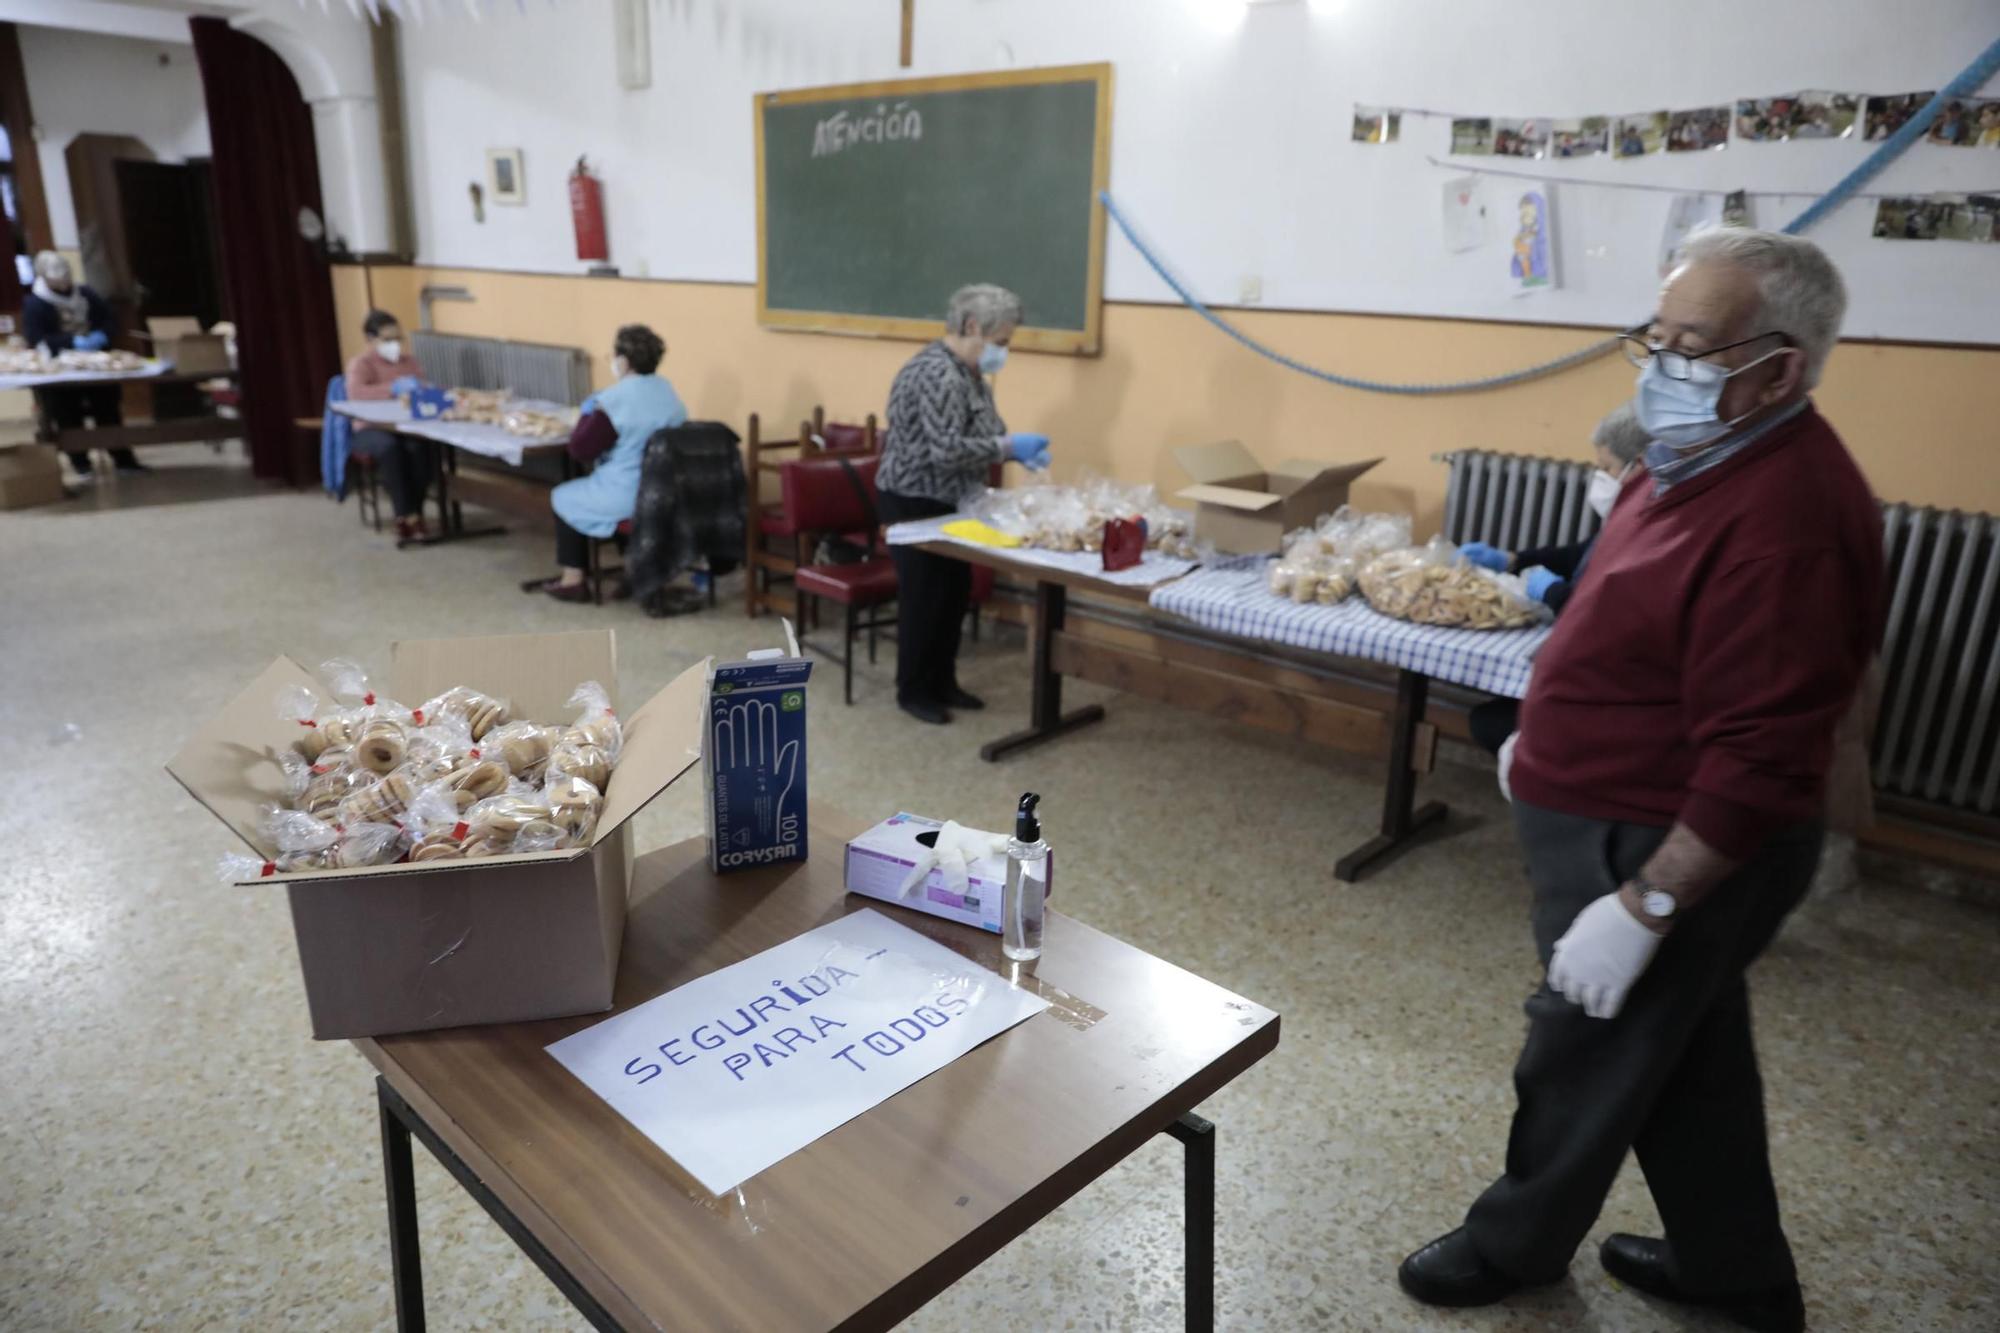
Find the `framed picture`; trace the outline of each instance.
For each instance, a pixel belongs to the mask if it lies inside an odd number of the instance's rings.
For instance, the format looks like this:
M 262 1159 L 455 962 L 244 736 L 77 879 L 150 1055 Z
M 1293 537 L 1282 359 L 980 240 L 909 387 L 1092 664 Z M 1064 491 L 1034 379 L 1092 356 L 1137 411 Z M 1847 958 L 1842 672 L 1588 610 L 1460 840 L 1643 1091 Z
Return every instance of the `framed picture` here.
M 487 149 L 487 195 L 490 202 L 502 205 L 523 205 L 525 201 L 525 185 L 521 149 Z

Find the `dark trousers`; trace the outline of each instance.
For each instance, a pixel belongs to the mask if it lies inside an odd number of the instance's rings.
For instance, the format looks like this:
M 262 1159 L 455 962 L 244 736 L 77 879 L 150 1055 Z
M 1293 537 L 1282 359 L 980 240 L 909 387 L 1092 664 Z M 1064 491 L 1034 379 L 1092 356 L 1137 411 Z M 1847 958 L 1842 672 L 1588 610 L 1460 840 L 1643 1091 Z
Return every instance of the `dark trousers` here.
M 897 692 L 899 702 L 922 701 L 942 704 L 958 688 L 955 667 L 965 617 L 971 598 L 971 566 L 965 562 L 903 546 L 889 548 L 898 576 Z M 927 498 L 883 491 L 878 496 L 878 513 L 885 524 L 934 517 L 953 512 L 956 506 Z
M 1497 697 L 1481 701 L 1468 710 L 1468 726 L 1473 741 L 1490 753 L 1497 754 L 1504 742 L 1518 727 L 1519 701 L 1511 698 Z
M 98 427 L 122 425 L 121 391 L 117 386 L 101 385 L 87 388 L 47 388 L 36 390 L 51 426 L 65 430 L 83 428 L 87 418 Z M 94 466 L 86 450 L 67 450 L 73 468 L 80 474 L 92 472 Z M 117 448 L 109 451 L 116 467 L 129 469 L 139 466 L 130 448 Z
M 558 565 L 569 568 L 584 569 L 588 567 L 589 551 L 589 538 L 569 525 L 559 516 L 554 516 L 556 540 L 556 557 Z
M 1745 972 L 1805 893 L 1818 860 L 1822 831 L 1817 823 L 1783 830 L 1678 923 L 1613 1020 L 1593 1019 L 1544 984 L 1525 1003 L 1530 1029 L 1515 1071 L 1518 1105 L 1507 1145 L 1506 1172 L 1471 1207 L 1465 1225 L 1486 1262 L 1526 1282 L 1559 1279 L 1597 1217 L 1628 1148 L 1637 1153 L 1684 1286 L 1699 1295 L 1728 1296 L 1782 1285 L 1796 1277 L 1772 1182 Z M 1590 901 L 1614 890 L 1640 868 L 1662 841 L 1666 830 L 1562 814 L 1516 802 L 1515 816 L 1533 887 L 1532 927 L 1538 955 L 1546 968 L 1555 942 Z
M 349 453 L 372 458 L 379 470 L 382 482 L 389 494 L 395 516 L 401 518 L 420 513 L 435 460 L 430 442 L 378 429 L 362 429 L 352 433 Z

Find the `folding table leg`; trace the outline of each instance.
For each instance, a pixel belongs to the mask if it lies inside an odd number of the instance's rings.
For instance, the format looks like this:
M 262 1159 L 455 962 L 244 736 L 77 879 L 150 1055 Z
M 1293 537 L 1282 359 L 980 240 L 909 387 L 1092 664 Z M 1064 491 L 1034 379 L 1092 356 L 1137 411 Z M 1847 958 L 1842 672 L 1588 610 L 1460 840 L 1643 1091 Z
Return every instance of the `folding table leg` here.
M 1032 662 L 1031 727 L 981 746 L 981 757 L 989 762 L 1103 719 L 1104 709 L 1094 703 L 1064 715 L 1061 706 L 1062 678 L 1053 665 L 1053 637 L 1063 629 L 1066 613 L 1066 588 L 1058 583 L 1038 582 L 1036 592 Z
M 854 646 L 857 635 L 856 608 L 854 603 L 850 602 L 845 607 L 843 638 L 844 703 L 848 706 L 852 705 L 852 683 Z
M 1380 833 L 1336 862 L 1335 876 L 1345 882 L 1354 882 L 1375 865 L 1404 849 L 1421 830 L 1444 819 L 1448 810 L 1441 802 L 1431 802 L 1414 809 L 1417 733 L 1425 718 L 1429 678 L 1422 673 L 1402 668 L 1398 673 L 1397 699 L 1392 719 L 1392 734 Z
M 403 1333 L 423 1333 L 425 1322 L 417 1212 L 410 1131 L 391 1107 L 378 1080 L 378 1109 L 382 1138 L 389 1223 L 393 1287 L 398 1329 Z
M 1184 1300 L 1186 1329 L 1191 1333 L 1211 1333 L 1215 1325 L 1215 1273 L 1215 1135 L 1213 1122 L 1188 1112 L 1166 1130 L 1185 1147 L 1184 1210 L 1185 1252 Z

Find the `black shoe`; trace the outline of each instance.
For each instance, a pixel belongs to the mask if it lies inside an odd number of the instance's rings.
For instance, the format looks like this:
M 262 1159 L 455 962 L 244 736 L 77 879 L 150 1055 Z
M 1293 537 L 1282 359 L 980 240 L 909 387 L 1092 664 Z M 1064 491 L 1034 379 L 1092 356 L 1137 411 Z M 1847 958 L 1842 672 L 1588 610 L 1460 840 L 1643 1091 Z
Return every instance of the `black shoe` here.
M 1693 1295 L 1684 1288 L 1674 1270 L 1671 1252 L 1666 1241 L 1616 1232 L 1601 1243 L 1600 1262 L 1607 1273 L 1629 1287 L 1661 1299 L 1711 1309 L 1754 1333 L 1802 1333 L 1806 1326 L 1801 1289 L 1795 1281 L 1759 1292 L 1717 1298 Z
M 950 715 L 942 705 L 926 700 L 911 699 L 898 701 L 899 708 L 907 714 L 925 723 L 935 725 L 944 725 L 951 721 Z
M 944 701 L 951 708 L 966 711 L 978 711 L 985 707 L 984 700 L 955 685 L 946 692 Z
M 1472 1307 L 1492 1304 L 1531 1285 L 1491 1267 L 1480 1255 L 1463 1226 L 1439 1238 L 1409 1255 L 1398 1268 L 1398 1280 L 1406 1293 L 1425 1304 L 1448 1307 Z

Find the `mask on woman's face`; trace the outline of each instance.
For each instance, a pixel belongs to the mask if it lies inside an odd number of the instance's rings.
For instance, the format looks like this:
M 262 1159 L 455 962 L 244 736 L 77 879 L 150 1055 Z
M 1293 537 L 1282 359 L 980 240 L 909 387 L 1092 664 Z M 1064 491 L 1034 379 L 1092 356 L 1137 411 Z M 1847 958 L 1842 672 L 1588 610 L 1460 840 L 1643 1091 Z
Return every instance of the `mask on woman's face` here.
M 1008 346 L 1001 344 L 988 343 L 983 346 L 979 355 L 979 367 L 983 373 L 990 375 L 996 373 L 1005 366 L 1008 356 Z
M 392 363 L 399 362 L 402 358 L 402 344 L 400 340 L 391 338 L 378 341 L 377 350 L 384 360 Z
M 1594 471 L 1587 485 L 1586 496 L 1588 505 L 1598 516 L 1600 520 L 1607 518 L 1622 488 L 1622 474 L 1615 475 L 1600 468 Z

